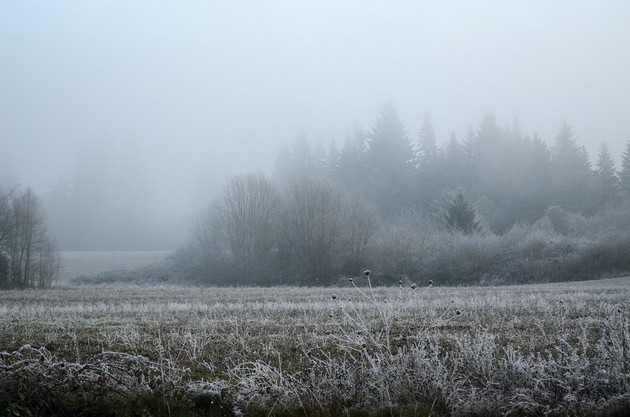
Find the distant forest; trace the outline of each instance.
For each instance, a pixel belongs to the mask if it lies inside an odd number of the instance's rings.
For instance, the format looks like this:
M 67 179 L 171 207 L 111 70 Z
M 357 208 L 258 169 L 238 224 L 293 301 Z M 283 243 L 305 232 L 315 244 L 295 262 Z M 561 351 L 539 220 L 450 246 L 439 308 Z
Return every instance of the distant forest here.
M 355 130 L 340 147 L 310 141 L 304 134 L 280 150 L 272 178 L 256 173 L 235 177 L 196 222 L 190 243 L 175 255 L 172 268 L 178 279 L 214 285 L 333 284 L 344 278 L 359 275 L 363 268 L 371 268 L 376 282 L 387 286 L 411 282 L 444 284 L 545 282 L 595 278 L 630 273 L 630 141 L 622 157 L 618 171 L 606 144 L 602 143 L 594 165 L 569 124 L 562 122 L 551 146 L 536 135 L 528 136 L 517 127 L 501 128 L 491 114 L 485 117 L 476 129 L 470 129 L 462 139 L 452 135 L 444 146 L 439 146 L 429 117 L 424 118 L 418 138 L 410 138 L 392 103 L 386 105 L 370 131 Z
M 273 175 L 245 173 L 232 178 L 204 212 L 194 218 L 188 243 L 177 250 L 165 266 L 123 276 L 118 272 L 97 277 L 96 281 L 129 281 L 190 283 L 202 285 L 335 285 L 370 268 L 372 282 L 379 285 L 406 285 L 509 284 L 590 279 L 630 273 L 630 140 L 622 156 L 618 170 L 606 145 L 602 143 L 594 165 L 569 124 L 562 122 L 551 146 L 535 135 L 528 136 L 517 127 L 501 128 L 491 114 L 485 117 L 476 129 L 470 129 L 462 139 L 452 135 L 444 146 L 438 145 L 429 117 L 424 117 L 418 137 L 410 138 L 392 103 L 385 105 L 370 131 L 352 131 L 340 148 L 299 135 L 292 144 L 279 150 Z M 49 235 L 44 204 L 30 189 L 0 190 L 0 287 L 50 287 L 60 266 L 55 244 Z M 152 218 L 151 208 L 129 202 L 142 201 L 143 190 L 130 161 L 118 167 L 118 174 L 129 179 L 120 190 L 87 186 L 100 183 L 89 177 L 78 175 L 72 190 L 54 193 L 51 206 L 53 214 L 63 213 L 68 233 L 86 241 L 115 224 L 111 212 L 115 209 L 141 221 L 123 223 L 122 235 L 140 238 Z M 101 193 L 101 200 L 87 198 Z M 105 206 L 102 197 L 112 197 Z

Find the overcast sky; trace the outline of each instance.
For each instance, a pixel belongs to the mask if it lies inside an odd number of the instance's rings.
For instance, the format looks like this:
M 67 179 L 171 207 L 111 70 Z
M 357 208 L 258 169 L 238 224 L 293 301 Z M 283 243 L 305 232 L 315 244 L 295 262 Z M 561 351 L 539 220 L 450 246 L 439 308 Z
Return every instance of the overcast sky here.
M 485 112 L 493 112 L 501 125 L 511 125 L 516 117 L 526 134 L 538 133 L 550 144 L 563 119 L 570 123 L 593 159 L 600 142 L 606 141 L 617 158 L 630 136 L 630 1 L 615 1 L 448 1 L 298 0 L 274 1 L 116 1 L 47 1 L 3 0 L 0 4 L 0 154 L 1 174 L 13 170 L 20 182 L 47 193 L 62 172 L 70 170 L 81 150 L 100 143 L 117 148 L 130 146 L 141 152 L 161 188 L 198 181 L 203 172 L 220 176 L 257 169 L 270 170 L 280 144 L 292 142 L 299 132 L 327 143 L 334 138 L 339 145 L 356 124 L 369 130 L 386 100 L 393 100 L 413 139 L 426 112 L 431 116 L 439 140 L 445 142 L 453 131 L 461 137 L 469 125 L 477 126 Z

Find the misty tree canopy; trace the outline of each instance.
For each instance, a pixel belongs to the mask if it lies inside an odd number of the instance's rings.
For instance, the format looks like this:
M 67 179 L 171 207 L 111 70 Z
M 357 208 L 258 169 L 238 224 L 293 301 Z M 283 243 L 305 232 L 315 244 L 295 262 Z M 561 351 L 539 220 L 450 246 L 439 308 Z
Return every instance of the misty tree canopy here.
M 500 127 L 493 115 L 486 115 L 476 129 L 471 127 L 460 141 L 454 134 L 443 145 L 439 145 L 428 114 L 421 122 L 419 135 L 412 141 L 393 104 L 387 103 L 369 132 L 356 127 L 338 149 L 334 142 L 327 146 L 300 133 L 292 144 L 279 150 L 273 181 L 261 175 L 235 176 L 198 222 L 191 247 L 178 255 L 192 270 L 189 275 L 197 282 L 220 284 L 291 284 L 312 285 L 333 283 L 337 277 L 356 274 L 368 266 L 380 271 L 374 277 L 426 277 L 442 282 L 485 279 L 524 282 L 592 276 L 607 268 L 625 270 L 630 267 L 628 257 L 614 255 L 630 247 L 630 239 L 617 235 L 607 235 L 601 222 L 618 223 L 617 231 L 629 229 L 630 143 L 623 157 L 619 173 L 607 146 L 602 144 L 594 166 L 568 123 L 562 122 L 551 146 L 537 135 L 526 136 L 516 122 L 510 127 Z M 593 248 L 562 240 L 578 234 L 588 236 Z M 594 270 L 592 258 L 605 259 Z M 501 248 L 502 238 L 511 243 Z
M 292 152 L 283 151 L 277 155 L 277 166 L 292 166 L 290 170 L 275 169 L 274 179 L 282 184 L 293 175 L 306 174 L 328 177 L 348 190 L 362 195 L 377 208 L 381 217 L 386 221 L 396 218 L 404 210 L 417 208 L 429 213 L 446 190 L 461 190 L 469 197 L 486 224 L 494 231 L 501 232 L 520 222 L 532 222 L 542 217 L 550 206 L 558 206 L 570 212 L 591 215 L 611 203 L 617 202 L 630 191 L 630 148 L 623 154 L 620 172 L 615 169 L 613 157 L 604 143 L 593 167 L 585 148 L 579 144 L 571 126 L 565 122 L 561 124 L 551 147 L 537 135 L 525 135 L 516 122 L 511 128 L 500 127 L 492 114 L 484 117 L 477 129 L 470 128 L 461 141 L 453 134 L 443 145 L 439 146 L 428 115 L 420 122 L 420 132 L 415 141 L 411 140 L 393 105 L 389 103 L 382 108 L 380 116 L 367 134 L 358 128 L 347 136 L 339 150 L 326 152 L 339 157 L 321 160 L 312 144 L 304 134 L 299 135 L 292 147 Z

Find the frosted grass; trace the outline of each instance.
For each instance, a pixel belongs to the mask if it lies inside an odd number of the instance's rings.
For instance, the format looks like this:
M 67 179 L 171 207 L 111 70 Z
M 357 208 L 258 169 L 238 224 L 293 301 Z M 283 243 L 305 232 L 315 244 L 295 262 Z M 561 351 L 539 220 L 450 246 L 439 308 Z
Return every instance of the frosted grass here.
M 43 291 L 6 291 L 0 293 L 0 350 L 5 350 L 5 377 L 26 385 L 13 361 L 25 344 L 41 352 L 50 370 L 62 362 L 76 370 L 86 363 L 101 373 L 107 352 L 118 352 L 114 358 L 143 356 L 139 363 L 154 376 L 163 363 L 176 378 L 169 382 L 168 401 L 175 401 L 180 393 L 206 386 L 215 397 L 219 385 L 222 403 L 238 414 L 259 408 L 293 413 L 346 414 L 352 409 L 378 410 L 411 407 L 431 415 L 542 415 L 563 412 L 568 415 L 630 410 L 628 360 L 630 279 L 612 279 L 597 282 L 505 287 L 429 288 L 418 283 L 418 288 L 368 288 L 363 277 L 353 279 L 359 288 L 233 288 L 151 288 L 111 286 L 57 288 Z M 157 395 L 158 386 L 146 386 L 129 380 L 128 385 Z M 46 392 L 42 379 L 33 377 L 29 390 Z M 34 376 L 42 363 L 32 361 Z

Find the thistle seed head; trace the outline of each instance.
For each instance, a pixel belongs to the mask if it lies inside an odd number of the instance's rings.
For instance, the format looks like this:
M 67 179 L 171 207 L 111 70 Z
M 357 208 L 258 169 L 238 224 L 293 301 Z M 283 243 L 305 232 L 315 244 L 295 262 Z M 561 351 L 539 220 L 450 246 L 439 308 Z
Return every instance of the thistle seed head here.
M 336 300 L 337 298 L 336 294 L 333 294 L 332 297 L 333 300 Z
M 370 275 L 370 271 L 369 269 L 365 269 L 367 270 L 363 270 L 365 271 L 363 272 L 366 277 L 368 277 Z
M 415 289 L 416 288 L 416 284 L 414 283 L 411 284 L 411 289 Z

